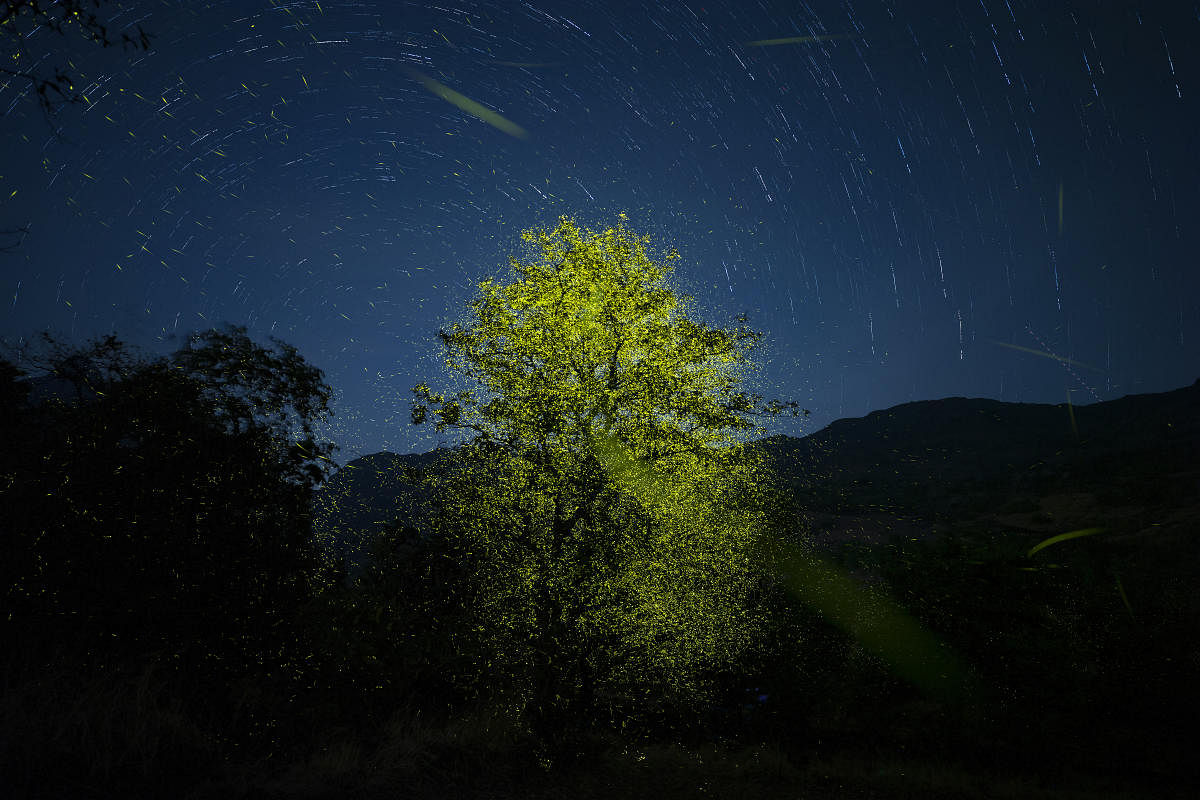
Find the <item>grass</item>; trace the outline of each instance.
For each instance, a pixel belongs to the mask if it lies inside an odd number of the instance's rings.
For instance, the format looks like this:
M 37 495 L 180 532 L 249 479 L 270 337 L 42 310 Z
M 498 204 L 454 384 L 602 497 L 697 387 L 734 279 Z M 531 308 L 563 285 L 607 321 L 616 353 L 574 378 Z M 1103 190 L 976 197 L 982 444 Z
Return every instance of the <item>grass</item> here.
M 170 694 L 171 684 L 153 666 L 137 671 L 99 671 L 84 680 L 54 671 L 6 688 L 0 710 L 5 723 L 0 744 L 4 757 L 0 787 L 6 797 L 52 798 L 169 797 L 184 800 L 255 798 L 301 800 L 424 798 L 653 798 L 888 798 L 1009 798 L 1025 800 L 1122 800 L 1148 796 L 1081 775 L 1066 775 L 1056 783 L 1031 775 L 993 775 L 927 756 L 873 755 L 772 742 L 681 744 L 677 742 L 623 743 L 614 739 L 591 739 L 591 755 L 571 763 L 552 764 L 538 757 L 532 737 L 501 715 L 483 713 L 432 721 L 412 706 L 402 707 L 377 731 L 338 730 L 306 752 L 280 752 L 243 757 L 214 731 L 212 722 L 192 718 Z
M 883 572 L 903 605 L 970 658 L 989 688 L 987 719 L 959 715 L 903 686 L 855 644 L 808 626 L 788 668 L 805 692 L 789 699 L 780 682 L 770 692 L 782 706 L 767 723 L 717 741 L 590 739 L 586 758 L 553 762 L 539 756 L 536 741 L 507 713 L 478 710 L 437 717 L 396 690 L 386 695 L 355 694 L 406 662 L 385 661 L 349 689 L 338 673 L 322 692 L 307 696 L 248 680 L 200 700 L 187 680 L 148 663 L 85 669 L 58 658 L 57 668 L 0 672 L 0 798 L 171 798 L 177 800 L 260 798 L 277 800 L 503 798 L 803 798 L 1111 800 L 1192 796 L 1173 777 L 1187 761 L 1186 745 L 1166 733 L 1161 713 L 1196 696 L 1186 664 L 1194 654 L 1188 582 L 1176 565 L 1193 563 L 1192 550 L 1108 552 L 1098 536 L 1074 539 L 1056 555 L 1067 567 L 1030 571 L 1014 543 L 982 536 L 847 555 Z M 1139 616 L 1133 620 L 1107 576 L 1117 564 Z M 1099 774 L 1141 760 L 1144 786 Z M 367 722 L 363 711 L 393 710 Z M 317 648 L 339 653 L 338 639 Z
M 873 758 L 844 754 L 801 756 L 775 743 L 687 747 L 674 742 L 621 747 L 615 743 L 581 763 L 549 768 L 532 756 L 533 744 L 498 720 L 465 720 L 440 729 L 426 729 L 398 717 L 387 737 L 370 748 L 343 742 L 332 746 L 255 787 L 254 796 L 320 800 L 344 797 L 467 798 L 641 798 L 663 800 L 678 798 L 875 798 L 895 800 L 902 798 L 1011 798 L 1015 800 L 1124 800 L 1149 796 L 1080 775 L 1069 776 L 1067 784 L 1053 785 L 1035 776 L 995 776 L 969 771 L 951 764 L 897 757 Z
M 59 666 L 19 680 L 8 672 L 0 707 L 0 794 L 7 796 L 43 796 L 104 797 L 127 786 L 148 793 L 167 792 L 194 781 L 202 782 L 221 762 L 219 739 L 188 714 L 182 702 L 172 694 L 156 668 L 148 665 L 136 673 L 118 669 L 97 670 L 85 677 Z

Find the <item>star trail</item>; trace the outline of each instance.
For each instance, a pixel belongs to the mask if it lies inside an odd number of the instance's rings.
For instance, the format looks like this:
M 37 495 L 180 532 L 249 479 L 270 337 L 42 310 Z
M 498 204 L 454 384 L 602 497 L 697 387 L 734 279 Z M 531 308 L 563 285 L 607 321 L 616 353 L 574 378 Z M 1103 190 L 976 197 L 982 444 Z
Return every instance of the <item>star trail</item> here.
M 98 12 L 113 32 L 143 28 L 153 39 L 149 51 L 99 47 L 45 29 L 25 31 L 24 47 L 46 68 L 69 62 L 79 74 L 80 102 L 43 114 L 28 82 L 7 75 L 0 84 L 0 230 L 25 230 L 0 257 L 0 333 L 10 344 L 46 328 L 74 343 L 111 332 L 155 355 L 178 348 L 187 332 L 230 322 L 295 345 L 336 389 L 336 414 L 324 435 L 341 445 L 338 461 L 377 451 L 426 451 L 438 442 L 407 419 L 412 385 L 442 380 L 436 330 L 461 316 L 480 279 L 505 276 L 522 231 L 570 215 L 599 230 L 626 212 L 630 228 L 680 252 L 678 290 L 695 296 L 713 324 L 730 324 L 742 312 L 767 342 L 752 390 L 811 408 L 808 419 L 771 422 L 769 433 L 799 434 L 900 403 L 951 396 L 1081 404 L 1184 386 L 1200 374 L 1200 172 L 1196 144 L 1200 10 L 1188 2 L 740 2 L 233 2 L 188 2 L 103 3 Z

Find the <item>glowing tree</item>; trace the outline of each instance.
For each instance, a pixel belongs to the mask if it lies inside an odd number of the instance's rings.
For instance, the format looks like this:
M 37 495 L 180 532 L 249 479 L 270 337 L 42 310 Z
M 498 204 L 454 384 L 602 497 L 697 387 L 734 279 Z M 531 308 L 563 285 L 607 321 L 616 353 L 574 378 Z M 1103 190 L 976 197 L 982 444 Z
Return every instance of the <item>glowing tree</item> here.
M 677 295 L 667 282 L 679 255 L 672 250 L 656 260 L 647 252 L 648 238 L 631 234 L 622 215 L 616 227 L 594 233 L 563 217 L 554 228 L 525 231 L 530 258 L 509 260 L 517 280 L 506 285 L 484 280 L 466 319 L 440 332 L 447 366 L 473 387 L 446 396 L 422 384 L 414 388 L 413 421 L 468 432 L 473 438 L 449 456 L 455 467 L 425 474 L 435 499 L 434 534 L 445 538 L 471 570 L 485 663 L 544 741 L 556 740 L 578 720 L 621 717 L 633 707 L 682 707 L 705 700 L 703 675 L 732 664 L 765 625 L 746 602 L 762 572 L 753 554 L 775 495 L 762 462 L 742 446 L 747 434 L 762 431 L 745 416 L 799 412 L 795 403 L 767 402 L 737 389 L 751 367 L 748 351 L 763 336 L 744 328 L 714 329 L 689 318 L 693 298 Z

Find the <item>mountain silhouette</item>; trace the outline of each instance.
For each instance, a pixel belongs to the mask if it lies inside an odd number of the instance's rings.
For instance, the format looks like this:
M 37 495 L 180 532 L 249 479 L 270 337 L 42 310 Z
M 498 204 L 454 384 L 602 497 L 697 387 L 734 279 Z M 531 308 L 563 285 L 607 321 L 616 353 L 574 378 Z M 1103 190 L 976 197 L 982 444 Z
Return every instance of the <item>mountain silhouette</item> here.
M 931 536 L 948 527 L 1000 529 L 1027 540 L 1098 524 L 1124 535 L 1175 533 L 1200 520 L 1200 380 L 1187 387 L 1163 393 L 1131 395 L 1090 405 L 1013 403 L 957 397 L 907 403 L 856 418 L 840 419 L 806 437 L 770 436 L 746 445 L 766 452 L 767 462 L 794 496 L 798 525 L 808 531 L 815 547 L 834 550 L 848 543 L 879 544 L 891 536 Z M 337 557 L 344 557 L 352 575 L 362 568 L 364 547 L 374 532 L 395 520 L 422 530 L 429 500 L 405 475 L 405 468 L 427 469 L 448 451 L 407 454 L 380 452 L 352 460 L 335 472 L 314 497 L 314 523 L 319 536 Z

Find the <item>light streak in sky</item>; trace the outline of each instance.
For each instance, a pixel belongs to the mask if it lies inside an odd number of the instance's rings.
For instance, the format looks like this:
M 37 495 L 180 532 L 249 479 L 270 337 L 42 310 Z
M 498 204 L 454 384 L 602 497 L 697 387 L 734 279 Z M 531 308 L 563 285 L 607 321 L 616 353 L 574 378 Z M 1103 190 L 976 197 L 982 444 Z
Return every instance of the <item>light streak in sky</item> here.
M 1104 373 L 1104 370 L 1054 354 L 1037 335 L 1028 324 L 1025 329 L 1037 342 L 1044 349 L 1042 351 L 988 339 L 991 343 L 1055 360 L 1063 364 L 1065 370 L 1099 402 L 1100 398 L 1095 390 L 1080 377 L 1072 367 L 1077 366 Z
M 516 138 L 524 139 L 529 136 L 524 129 L 496 112 L 440 83 L 434 79 L 414 69 L 406 68 L 406 72 L 432 93 L 477 118 Z
M 833 40 L 845 38 L 849 38 L 849 35 L 828 35 L 806 36 L 789 37 L 749 41 L 744 45 L 757 47 L 816 42 L 817 41 Z
M 1061 237 L 1063 231 L 1063 216 L 1064 194 L 1063 182 L 1060 180 L 1058 188 L 1058 232 Z
M 990 343 L 1038 356 L 1052 359 L 1066 364 L 1078 366 L 1088 369 L 1103 372 L 1104 370 L 1067 358 L 1048 352 L 1044 352 L 1030 348 L 989 339 L 985 339 Z

